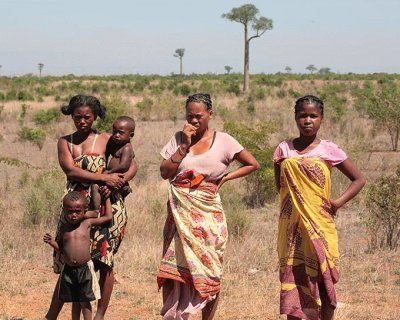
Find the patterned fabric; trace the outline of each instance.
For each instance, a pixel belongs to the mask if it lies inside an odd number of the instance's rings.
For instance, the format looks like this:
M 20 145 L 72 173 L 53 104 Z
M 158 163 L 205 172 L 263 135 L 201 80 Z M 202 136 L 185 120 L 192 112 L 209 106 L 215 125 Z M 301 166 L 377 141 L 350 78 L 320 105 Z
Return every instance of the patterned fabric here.
M 324 294 L 332 307 L 336 308 L 336 295 L 334 285 L 339 280 L 339 261 L 338 240 L 329 200 L 330 196 L 330 170 L 325 161 L 317 158 L 307 158 L 298 157 L 282 160 L 281 165 L 281 177 L 280 200 L 281 206 L 278 233 L 278 250 L 280 269 L 281 292 L 280 297 L 280 314 L 285 314 L 308 320 L 318 320 L 320 316 L 321 300 L 319 295 Z
M 228 235 L 226 222 L 219 194 L 215 194 L 216 185 L 205 181 L 203 175 L 198 175 L 192 171 L 186 171 L 178 176 L 169 188 L 168 215 L 164 229 L 164 243 L 163 256 L 156 280 L 161 288 L 166 279 L 176 280 L 194 289 L 200 297 L 206 299 L 220 292 L 220 284 L 222 273 L 223 256 Z
M 113 193 L 110 198 L 112 205 L 112 210 L 113 218 L 109 225 L 94 229 L 91 238 L 92 238 L 91 251 L 92 258 L 100 261 L 113 268 L 114 254 L 117 252 L 124 235 L 127 222 L 127 214 L 123 200 L 119 193 Z M 74 159 L 74 165 L 82 169 L 95 173 L 102 173 L 105 169 L 105 161 L 103 157 L 96 154 L 88 154 L 86 155 L 82 155 Z M 91 183 L 78 182 L 68 180 L 67 183 L 64 195 L 73 191 L 79 191 L 87 197 L 89 205 L 90 207 L 91 197 L 91 193 L 90 191 Z M 53 267 L 54 273 L 60 273 L 64 262 L 61 254 L 54 251 Z M 65 223 L 64 217 L 61 214 L 57 229 L 56 238 L 57 240 L 58 238 L 61 225 Z

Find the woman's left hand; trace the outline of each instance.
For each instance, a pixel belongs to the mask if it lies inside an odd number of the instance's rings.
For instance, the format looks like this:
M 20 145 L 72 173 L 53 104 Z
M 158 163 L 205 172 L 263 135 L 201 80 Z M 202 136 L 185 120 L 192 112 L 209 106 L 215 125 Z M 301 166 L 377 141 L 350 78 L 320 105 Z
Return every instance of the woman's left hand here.
M 329 203 L 330 201 L 331 209 L 331 214 L 332 216 L 336 216 L 337 212 L 341 206 L 338 202 L 337 200 L 330 200 Z
M 222 186 L 227 180 L 226 178 L 227 174 L 226 174 L 218 181 L 217 186 L 215 193 L 216 194 L 217 194 Z

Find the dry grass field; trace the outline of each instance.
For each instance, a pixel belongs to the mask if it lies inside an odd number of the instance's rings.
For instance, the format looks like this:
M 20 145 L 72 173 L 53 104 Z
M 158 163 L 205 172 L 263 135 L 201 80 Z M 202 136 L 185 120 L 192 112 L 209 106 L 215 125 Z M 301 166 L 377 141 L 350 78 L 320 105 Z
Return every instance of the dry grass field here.
M 57 137 L 72 132 L 73 128 L 70 119 L 66 117 L 55 124 L 49 124 L 46 128 L 48 135 L 41 151 L 34 143 L 18 141 L 18 134 L 21 122 L 18 118 L 22 102 L 13 101 L 4 103 L 0 119 L 0 184 L 0 320 L 42 319 L 47 310 L 57 277 L 51 270 L 51 248 L 43 243 L 42 236 L 46 232 L 55 230 L 55 220 L 37 225 L 28 224 L 24 216 L 27 198 L 37 182 L 36 177 L 53 168 L 58 169 L 56 146 Z M 161 295 L 157 288 L 155 276 L 162 249 L 162 229 L 166 213 L 165 206 L 167 183 L 159 177 L 159 151 L 175 130 L 179 130 L 183 124 L 182 120 L 166 121 L 138 121 L 133 143 L 140 170 L 132 183 L 133 193 L 126 199 L 129 218 L 127 232 L 115 263 L 118 282 L 115 287 L 106 319 L 160 319 Z M 276 241 L 278 211 L 276 202 L 265 205 L 262 209 L 246 209 L 239 202 L 240 217 L 247 227 L 242 236 L 231 236 L 227 249 L 221 298 L 216 319 L 285 319 L 279 317 L 279 286 L 277 266 Z M 362 194 L 337 214 L 337 227 L 339 231 L 341 254 L 341 279 L 337 287 L 339 305 L 335 320 L 394 320 L 400 318 L 400 251 L 370 250 L 368 244 L 368 234 L 359 213 L 365 210 L 364 195 Z M 381 175 L 394 172 L 400 163 L 400 153 L 389 151 L 388 137 L 373 130 L 370 121 L 357 117 L 350 98 L 346 106 L 348 111 L 340 123 L 326 119 L 321 131 L 321 137 L 332 140 L 344 148 L 370 181 Z M 274 121 L 278 131 L 271 136 L 271 145 L 296 134 L 292 111 L 293 97 L 269 97 L 256 102 L 258 119 Z M 217 130 L 222 128 L 224 117 L 218 115 L 218 107 L 223 107 L 232 119 L 247 118 L 236 106 L 239 98 L 233 95 L 227 94 L 215 97 L 217 115 L 212 124 Z M 244 183 L 237 181 L 223 187 L 222 194 L 225 203 L 237 201 Z M 61 104 L 49 98 L 40 103 L 26 102 L 29 106 L 24 123 L 32 126 L 31 118 L 34 111 Z M 344 188 L 347 182 L 341 175 L 334 173 L 335 194 Z M 292 88 L 300 92 L 311 90 L 311 84 L 292 83 Z M 127 113 L 137 115 L 133 105 L 144 97 L 125 97 L 132 108 Z M 70 305 L 66 305 L 59 319 L 70 319 Z M 61 188 L 64 182 L 61 174 L 53 189 Z M 231 211 L 227 210 L 228 223 L 237 223 L 230 217 Z M 5 161 L 5 157 L 19 160 L 13 163 Z M 183 106 L 177 105 L 178 112 L 183 114 Z

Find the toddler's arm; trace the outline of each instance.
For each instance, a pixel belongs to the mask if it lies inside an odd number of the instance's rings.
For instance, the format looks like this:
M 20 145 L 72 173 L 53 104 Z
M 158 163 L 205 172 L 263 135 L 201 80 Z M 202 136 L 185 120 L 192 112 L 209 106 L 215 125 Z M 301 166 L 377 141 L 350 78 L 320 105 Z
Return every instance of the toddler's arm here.
M 89 210 L 85 213 L 84 218 L 86 219 L 93 218 L 97 218 L 99 215 L 99 210 Z
M 112 211 L 111 202 L 109 198 L 107 198 L 104 203 L 103 205 L 105 208 L 105 212 L 104 216 L 97 217 L 95 218 L 91 218 L 87 219 L 87 220 L 91 226 L 96 225 L 101 225 L 110 222 L 112 219 Z
M 59 252 L 60 250 L 59 245 L 52 237 L 49 233 L 46 233 L 43 238 L 43 241 L 48 244 L 52 247 L 53 247 L 53 249 Z

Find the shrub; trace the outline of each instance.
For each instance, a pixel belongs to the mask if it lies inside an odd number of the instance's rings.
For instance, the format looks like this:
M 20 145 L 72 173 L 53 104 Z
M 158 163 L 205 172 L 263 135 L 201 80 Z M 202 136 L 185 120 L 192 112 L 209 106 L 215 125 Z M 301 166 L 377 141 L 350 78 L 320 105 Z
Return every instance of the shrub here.
M 29 192 L 24 197 L 25 206 L 24 219 L 26 223 L 36 225 L 44 223 L 54 223 L 59 218 L 61 199 L 63 194 L 65 178 L 61 171 L 56 169 L 52 169 L 37 177 L 33 182 L 34 188 L 30 188 Z
M 246 211 L 245 205 L 241 199 L 241 195 L 237 191 L 233 185 L 228 183 L 222 186 L 220 192 L 226 217 L 229 235 L 235 237 L 243 237 L 249 228 L 250 224 L 250 220 Z
M 139 111 L 139 119 L 145 121 L 149 121 L 151 117 L 152 106 L 154 105 L 154 101 L 152 99 L 145 97 L 142 101 L 137 103 L 136 105 L 136 109 L 137 107 Z
M 400 88 L 397 82 L 391 81 L 385 81 L 381 84 L 378 84 L 375 88 L 370 82 L 366 82 L 363 89 L 354 91 L 357 95 L 356 108 L 363 114 L 367 115 L 372 121 L 373 119 L 375 125 L 379 128 L 385 129 L 389 134 L 393 151 L 397 150 L 400 137 Z
M 60 119 L 61 115 L 59 108 L 55 107 L 45 110 L 41 110 L 37 112 L 33 115 L 33 120 L 36 124 L 40 125 L 44 125 L 53 122 L 57 121 Z
M 39 128 L 34 128 L 22 127 L 18 133 L 19 139 L 22 141 L 28 141 L 32 142 L 38 146 L 40 150 L 42 149 L 46 138 L 46 132 Z
M 246 189 L 245 202 L 251 207 L 258 207 L 263 206 L 265 202 L 274 200 L 276 196 L 274 178 L 274 172 L 272 160 L 273 149 L 268 143 L 270 134 L 275 130 L 272 124 L 268 122 L 258 124 L 254 126 L 248 126 L 244 124 L 233 122 L 228 122 L 224 124 L 224 130 L 236 138 L 258 161 L 261 167 L 257 172 L 251 174 L 245 178 L 246 184 Z
M 96 126 L 98 130 L 102 131 L 111 132 L 112 130 L 112 124 L 115 120 L 117 118 L 123 115 L 127 114 L 128 105 L 126 101 L 125 101 L 119 96 L 106 97 L 108 98 L 103 99 L 102 103 L 106 106 L 107 110 L 105 119 L 98 119 Z
M 400 166 L 395 175 L 387 176 L 382 176 L 374 183 L 370 185 L 367 191 L 367 205 L 364 214 L 365 221 L 369 234 L 370 246 L 375 249 L 376 247 L 394 249 L 398 247 L 400 240 L 400 193 L 397 191 L 400 190 Z
M 281 89 L 276 92 L 276 96 L 281 99 L 285 98 L 287 96 L 287 92 L 285 90 Z
M 237 96 L 239 96 L 241 94 L 241 90 L 239 84 L 236 82 L 230 82 L 226 87 L 225 91 L 228 93 L 233 93 Z

